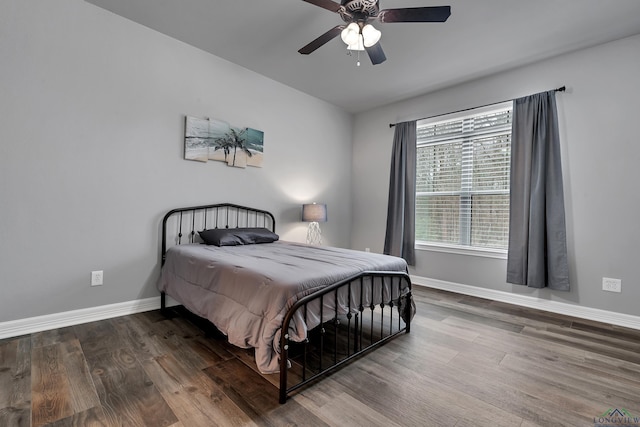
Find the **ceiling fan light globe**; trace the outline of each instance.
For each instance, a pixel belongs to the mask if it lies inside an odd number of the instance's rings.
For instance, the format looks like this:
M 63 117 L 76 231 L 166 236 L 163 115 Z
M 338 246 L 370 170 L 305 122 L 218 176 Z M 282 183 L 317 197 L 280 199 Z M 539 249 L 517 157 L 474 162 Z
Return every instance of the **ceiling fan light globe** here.
M 347 41 L 349 33 L 349 32 L 348 28 L 346 28 L 341 31 L 341 38 L 344 43 L 348 44 Z
M 359 35 L 360 31 L 359 26 L 355 23 L 350 23 L 341 33 L 341 37 L 344 43 L 348 45 L 353 45 L 358 43 Z
M 353 51 L 363 51 L 366 49 L 365 48 L 362 37 L 358 37 L 357 41 L 356 42 L 352 44 L 348 44 L 347 49 Z
M 364 41 L 364 46 L 369 47 L 374 46 L 380 40 L 381 36 L 381 32 L 374 27 L 370 24 L 368 24 L 363 27 L 362 32 L 362 37 Z

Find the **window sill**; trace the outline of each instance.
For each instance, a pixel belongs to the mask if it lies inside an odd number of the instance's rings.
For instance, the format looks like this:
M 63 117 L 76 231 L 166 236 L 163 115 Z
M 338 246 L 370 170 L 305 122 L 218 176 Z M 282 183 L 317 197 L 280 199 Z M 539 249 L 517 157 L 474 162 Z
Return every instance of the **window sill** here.
M 416 242 L 415 246 L 415 250 L 438 252 L 455 254 L 460 255 L 484 257 L 499 259 L 507 259 L 507 250 L 484 248 L 473 248 L 455 245 L 446 245 L 442 244 L 436 245 L 423 242 Z

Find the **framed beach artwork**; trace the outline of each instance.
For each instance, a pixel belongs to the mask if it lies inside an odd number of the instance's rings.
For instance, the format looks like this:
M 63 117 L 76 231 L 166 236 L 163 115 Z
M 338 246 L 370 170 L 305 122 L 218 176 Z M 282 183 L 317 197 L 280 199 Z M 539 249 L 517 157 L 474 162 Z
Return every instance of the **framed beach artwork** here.
M 186 116 L 185 125 L 185 159 L 204 162 L 211 160 L 224 162 L 229 166 L 244 168 L 248 166 L 262 167 L 263 160 L 264 132 L 255 129 L 235 127 L 224 121 L 214 119 Z

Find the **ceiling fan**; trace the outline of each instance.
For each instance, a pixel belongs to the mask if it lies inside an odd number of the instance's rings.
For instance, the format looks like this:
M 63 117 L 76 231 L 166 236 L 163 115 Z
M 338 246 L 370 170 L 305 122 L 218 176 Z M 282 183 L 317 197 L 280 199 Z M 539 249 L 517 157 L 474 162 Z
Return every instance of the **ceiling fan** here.
M 345 23 L 332 28 L 299 50 L 301 54 L 308 55 L 331 40 L 340 35 L 350 51 L 366 51 L 373 65 L 379 64 L 385 61 L 386 57 L 379 42 L 381 33 L 371 25 L 369 21 L 378 21 L 382 23 L 407 22 L 445 22 L 451 14 L 449 6 L 401 8 L 379 10 L 379 0 L 343 0 L 339 3 L 329 0 L 302 0 L 339 14 Z

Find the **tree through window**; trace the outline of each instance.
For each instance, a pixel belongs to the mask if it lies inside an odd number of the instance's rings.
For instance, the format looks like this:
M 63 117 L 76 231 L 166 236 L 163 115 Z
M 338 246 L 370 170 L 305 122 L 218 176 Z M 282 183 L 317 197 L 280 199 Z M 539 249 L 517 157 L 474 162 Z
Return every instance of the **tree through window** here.
M 500 104 L 418 121 L 417 126 L 416 216 L 416 242 L 448 246 L 448 245 L 479 248 L 506 249 L 508 245 L 509 213 L 509 194 L 512 102 Z

